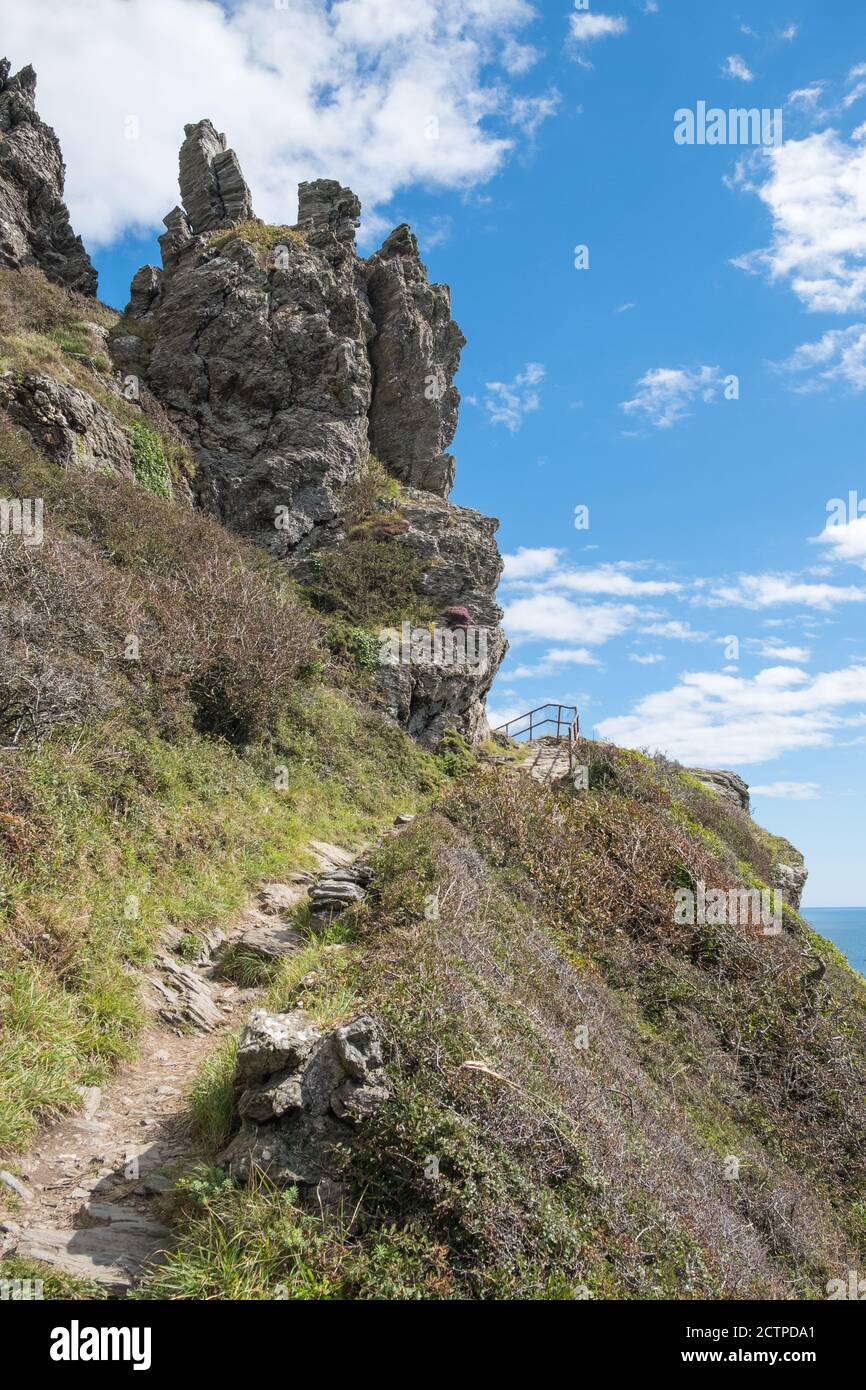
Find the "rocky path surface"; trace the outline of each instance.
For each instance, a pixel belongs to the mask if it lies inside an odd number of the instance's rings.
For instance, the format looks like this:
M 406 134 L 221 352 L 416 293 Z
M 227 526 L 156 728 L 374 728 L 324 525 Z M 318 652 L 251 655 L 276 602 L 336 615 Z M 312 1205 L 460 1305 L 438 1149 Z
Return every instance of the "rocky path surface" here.
M 517 765 L 519 770 L 544 784 L 550 785 L 570 776 L 569 748 L 567 739 L 560 739 L 553 737 L 544 737 L 527 742 L 529 751 L 524 761 Z
M 0 1254 L 15 1254 L 44 1261 L 70 1274 L 96 1281 L 116 1296 L 123 1296 L 144 1264 L 158 1258 L 171 1234 L 153 1213 L 153 1198 L 171 1188 L 171 1178 L 164 1172 L 191 1150 L 188 1088 L 201 1064 L 243 1020 L 258 994 L 221 976 L 219 954 L 227 944 L 273 958 L 297 949 L 301 941 L 289 919 L 292 909 L 322 882 L 335 885 L 327 891 L 350 898 L 348 877 L 353 855 L 336 846 L 313 840 L 308 847 L 315 857 L 317 869 L 289 874 L 285 883 L 266 884 L 226 934 L 216 929 L 203 940 L 200 958 L 189 964 L 174 952 L 181 933 L 165 938 L 144 983 L 144 998 L 151 1020 L 140 1040 L 138 1057 L 118 1069 L 104 1088 L 82 1090 L 82 1108 L 43 1131 L 30 1154 L 15 1163 L 16 1174 L 0 1175 Z

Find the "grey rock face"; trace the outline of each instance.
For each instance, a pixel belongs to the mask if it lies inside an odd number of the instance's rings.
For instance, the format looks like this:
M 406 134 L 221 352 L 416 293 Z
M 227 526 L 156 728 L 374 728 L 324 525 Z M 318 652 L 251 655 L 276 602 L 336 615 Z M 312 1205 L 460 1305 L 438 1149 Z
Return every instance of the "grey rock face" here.
M 354 253 L 354 232 L 361 208 L 356 195 L 336 181 L 320 179 L 299 186 L 299 222 L 268 250 L 266 240 L 211 235 L 252 217 L 252 204 L 235 159 L 209 121 L 188 127 L 181 155 L 182 207 L 169 213 L 161 243 L 164 268 L 144 267 L 132 281 L 130 305 L 110 338 L 115 364 L 123 374 L 135 374 L 152 390 L 189 442 L 198 464 L 200 500 L 230 525 L 283 559 L 300 580 L 310 579 L 314 557 L 346 540 L 345 491 L 366 465 L 371 449 L 394 476 L 406 484 L 400 506 L 408 530 L 379 543 L 405 545 L 423 562 L 417 592 L 435 607 L 464 606 L 478 624 L 494 629 L 489 670 L 467 682 L 463 672 L 441 671 L 431 681 L 404 674 L 386 678 L 388 709 L 431 744 L 450 726 L 474 738 L 483 725 L 483 700 L 506 649 L 494 594 L 501 570 L 493 520 L 446 502 L 455 467 L 446 449 L 454 434 L 459 396 L 452 382 L 465 339 L 451 317 L 449 288 L 430 284 L 411 231 L 400 226 L 367 262 Z
M 207 119 L 185 126 L 185 139 L 179 155 L 179 185 L 187 219 L 193 233 L 197 235 L 254 218 L 252 200 L 234 151 L 227 149 L 225 136 L 217 133 L 211 122 Z
M 444 452 L 455 434 L 460 396 L 452 382 L 466 340 L 451 316 L 449 287 L 429 284 L 413 233 L 403 224 L 389 235 L 382 247 L 367 263 L 366 276 L 372 312 L 378 330 L 370 349 L 376 385 L 370 411 L 371 448 L 394 475 L 411 486 L 446 497 L 454 483 L 454 457 Z
M 785 842 L 784 860 L 776 864 L 773 879 L 773 886 L 781 892 L 784 903 L 799 911 L 803 890 L 808 877 L 803 856 L 789 843 Z
M 372 378 L 365 344 L 367 329 L 355 288 L 354 254 L 328 233 L 320 233 L 329 244 L 323 253 L 290 239 L 285 244 L 285 264 L 262 261 L 250 244 L 238 238 L 219 249 L 196 237 L 166 262 L 163 273 L 139 271 L 133 283 L 133 297 L 126 316 L 111 336 L 115 364 L 125 373 L 134 373 L 148 384 L 189 440 L 204 478 L 204 502 L 226 522 L 280 556 L 289 557 L 318 539 L 319 530 L 339 532 L 341 492 L 368 454 L 367 418 Z
M 237 1075 L 239 1079 L 258 1079 L 298 1067 L 308 1056 L 322 1034 L 302 1011 L 291 1011 L 280 1014 L 271 1014 L 259 1008 L 250 1015 L 239 1042 L 237 1056 Z
M 689 773 L 698 780 L 709 790 L 721 796 L 748 813 L 750 808 L 749 788 L 743 779 L 733 772 L 698 768 L 689 768 Z
M 128 477 L 133 477 L 133 461 L 129 437 L 112 414 L 89 394 L 75 387 L 62 384 L 51 376 L 29 373 L 19 376 L 7 372 L 0 377 L 0 405 L 15 423 L 29 435 L 35 447 L 60 466 L 109 471 Z
M 802 854 L 787 841 L 782 841 L 784 847 L 780 861 L 776 863 L 773 876 L 773 886 L 781 892 L 784 903 L 799 911 L 802 894 L 808 875 Z M 704 769 L 687 769 L 696 778 L 706 787 L 748 814 L 750 810 L 749 788 L 743 779 L 733 772 Z
M 390 1098 L 382 1061 L 382 1040 L 376 1021 L 365 1014 L 323 1036 L 303 1013 L 267 1014 L 259 1009 L 250 1018 L 239 1049 L 236 1083 L 240 1093 L 237 1107 L 242 1126 L 220 1160 L 231 1174 L 245 1181 L 254 1170 L 261 1170 L 279 1186 L 301 1185 L 340 1195 L 335 1150 L 351 1147 L 357 1127 Z M 284 1052 L 281 1041 L 287 1033 L 314 1040 L 310 1048 L 276 1074 L 269 1070 L 273 1060 Z M 261 1046 L 261 1039 L 277 1039 L 276 1047 Z
M 435 747 L 449 729 L 457 729 L 473 745 L 489 733 L 484 701 L 507 649 L 506 639 L 498 626 L 482 630 L 486 641 L 486 657 L 482 663 L 441 667 L 431 664 L 398 664 L 381 666 L 378 680 L 390 715 L 424 746 Z
M 63 198 L 65 173 L 59 142 L 53 130 L 40 120 L 35 108 L 36 73 L 29 65 L 10 78 L 10 64 L 5 58 L 0 63 L 0 265 L 14 269 L 37 265 L 50 279 L 86 295 L 96 294 L 97 276 L 80 238 L 74 234 Z
M 435 609 L 442 611 L 453 606 L 466 606 L 475 625 L 497 628 L 503 613 L 494 596 L 504 564 L 494 538 L 499 522 L 472 509 L 459 507 L 434 494 L 406 487 L 399 508 L 410 527 L 402 542 L 423 562 L 424 571 L 420 586 L 421 593 Z
M 368 1082 L 381 1071 L 383 1063 L 381 1040 L 376 1023 L 369 1015 L 363 1015 L 337 1029 L 334 1036 L 337 1054 L 347 1074 L 357 1081 Z
M 360 202 L 354 193 L 334 180 L 320 179 L 309 182 L 302 182 L 298 189 L 298 227 L 305 230 L 326 230 L 331 232 L 340 240 L 353 242 L 361 210 Z

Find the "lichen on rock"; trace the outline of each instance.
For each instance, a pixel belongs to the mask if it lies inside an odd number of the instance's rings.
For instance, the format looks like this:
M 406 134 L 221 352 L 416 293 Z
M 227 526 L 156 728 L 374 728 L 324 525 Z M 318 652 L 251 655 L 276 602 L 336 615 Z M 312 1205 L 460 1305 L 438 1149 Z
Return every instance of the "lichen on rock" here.
M 329 1031 L 323 1031 L 300 1009 L 274 1014 L 259 1009 L 249 1016 L 239 1043 L 235 1080 L 236 1108 L 241 1127 L 219 1160 L 232 1176 L 244 1180 L 259 1172 L 278 1186 L 316 1187 L 332 1198 L 340 1189 L 341 1174 L 338 1154 L 354 1143 L 354 1131 L 390 1097 L 383 1061 L 382 1038 L 377 1021 L 365 1013 Z

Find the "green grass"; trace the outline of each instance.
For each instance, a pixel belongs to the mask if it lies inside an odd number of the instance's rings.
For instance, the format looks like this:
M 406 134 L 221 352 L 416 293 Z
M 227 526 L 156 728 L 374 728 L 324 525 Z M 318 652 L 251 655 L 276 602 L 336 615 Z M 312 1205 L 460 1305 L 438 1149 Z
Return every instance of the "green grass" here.
M 135 478 L 138 483 L 156 496 L 170 501 L 173 494 L 170 472 L 161 440 L 156 432 L 141 421 L 136 421 L 129 427 L 132 438 L 133 466 Z
M 237 224 L 228 230 L 211 234 L 209 238 L 210 245 L 218 249 L 223 249 L 236 239 L 243 241 L 252 246 L 261 253 L 271 253 L 277 245 L 290 243 L 300 246 L 306 245 L 306 238 L 303 233 L 287 225 L 264 224 L 254 220 L 249 220 Z
M 437 806 L 379 848 L 371 892 L 321 939 L 284 963 L 267 991 L 270 1008 L 301 1007 L 326 1025 L 370 1009 L 384 1028 L 392 1098 L 365 1127 L 344 1172 L 349 1196 L 341 1214 L 322 1214 L 312 1199 L 260 1185 L 224 1188 L 178 1222 L 178 1249 L 147 1283 L 143 1297 L 269 1298 L 278 1284 L 289 1298 L 678 1299 L 821 1297 L 826 1281 L 866 1255 L 862 1201 L 866 1151 L 857 1080 L 866 1064 L 866 992 L 830 959 L 826 998 L 814 1008 L 798 989 L 804 949 L 815 944 L 795 913 L 770 944 L 738 928 L 682 929 L 672 923 L 673 891 L 683 870 L 712 884 L 767 870 L 766 842 L 746 821 L 700 799 L 669 768 L 604 747 L 591 792 L 576 798 L 494 770 L 459 779 Z M 228 1064 L 210 1083 L 215 1099 L 231 1084 Z M 575 1046 L 576 1026 L 588 1027 L 589 1048 Z M 732 1154 L 742 1163 L 739 1180 L 726 1177 Z
M 233 1080 L 238 1040 L 233 1037 L 226 1041 L 203 1062 L 193 1081 L 189 1096 L 189 1108 L 196 1138 L 204 1154 L 214 1157 L 228 1140 L 232 1121 L 234 1093 Z
M 17 1256 L 7 1256 L 0 1265 L 0 1276 L 3 1280 L 42 1281 L 42 1299 L 48 1301 L 100 1301 L 108 1297 L 105 1288 L 96 1281 L 78 1278 L 39 1261 Z
M 359 845 L 397 814 L 428 798 L 441 776 L 433 759 L 419 754 L 401 732 L 334 693 L 298 690 L 286 706 L 283 730 L 270 745 L 237 750 L 224 742 L 189 733 L 178 743 L 123 726 L 95 728 L 14 754 L 15 801 L 7 800 L 7 850 L 0 873 L 0 1148 L 14 1150 L 30 1141 L 38 1124 L 75 1103 L 75 1085 L 96 1083 L 115 1061 L 132 1054 L 140 1021 L 137 974 L 167 926 L 179 927 L 192 939 L 208 925 L 229 921 L 258 881 L 275 880 L 304 859 L 304 846 L 311 837 Z M 29 812 L 26 836 L 17 826 L 22 796 Z M 274 788 L 275 767 L 285 768 L 285 791 Z

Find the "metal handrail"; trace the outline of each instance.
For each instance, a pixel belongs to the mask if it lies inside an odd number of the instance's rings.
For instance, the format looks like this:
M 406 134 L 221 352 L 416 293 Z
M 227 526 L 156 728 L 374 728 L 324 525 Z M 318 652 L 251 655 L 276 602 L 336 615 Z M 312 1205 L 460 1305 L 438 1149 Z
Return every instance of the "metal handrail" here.
M 556 725 L 556 739 L 568 739 L 569 761 L 569 769 L 573 769 L 575 747 L 579 736 L 579 712 L 577 707 L 549 703 L 515 717 L 498 727 L 493 731 L 505 733 L 508 737 L 519 738 L 527 734 L 532 740 L 534 730 L 550 725 Z M 529 719 L 529 725 L 513 734 L 509 732 L 512 725 L 518 724 L 525 719 Z M 555 716 L 549 715 L 542 719 L 535 720 L 536 715 L 543 714 L 547 711 L 555 711 Z

